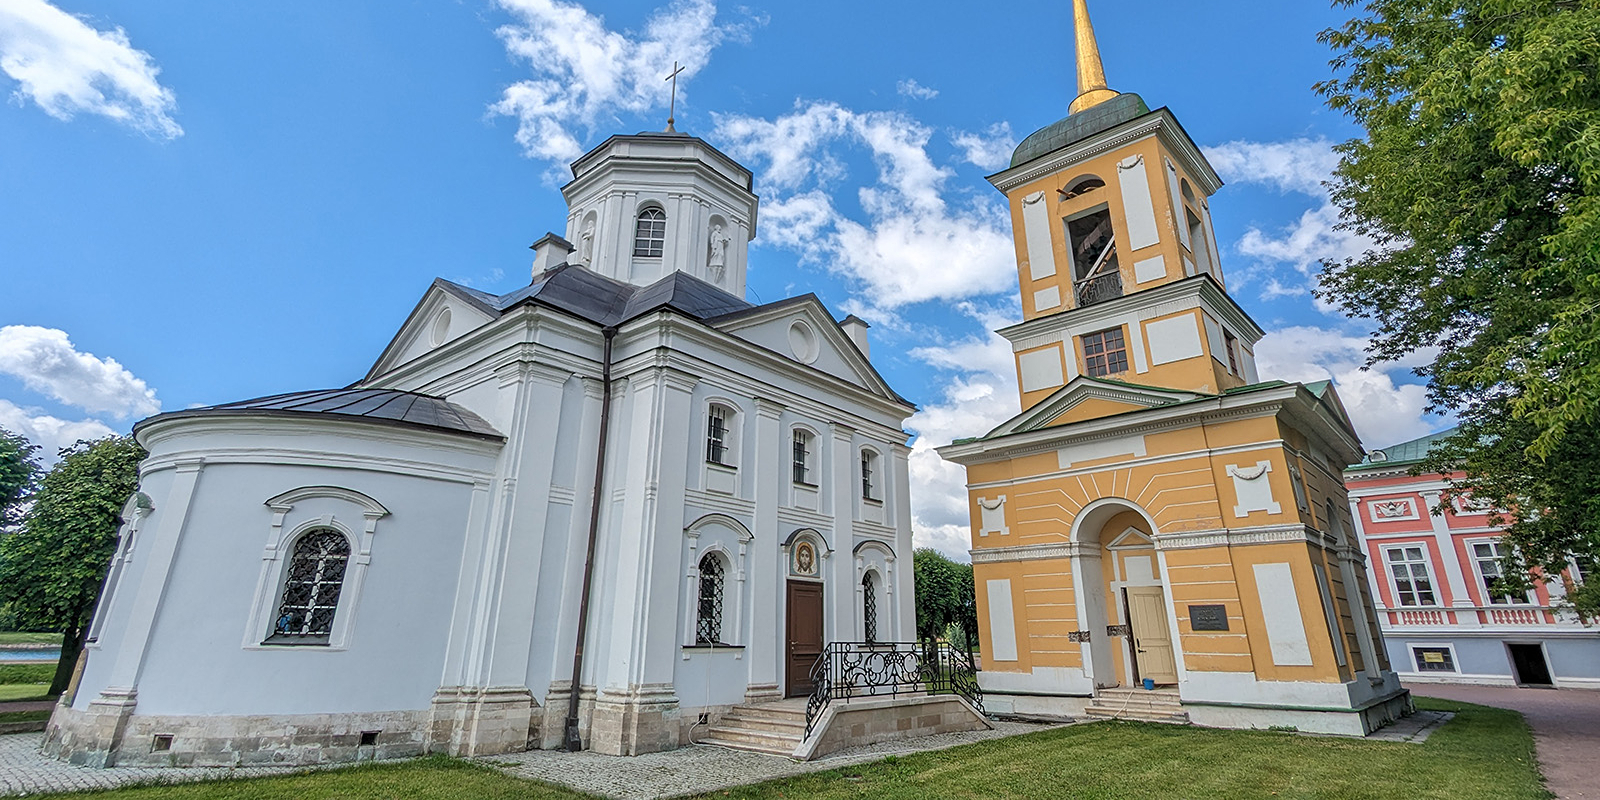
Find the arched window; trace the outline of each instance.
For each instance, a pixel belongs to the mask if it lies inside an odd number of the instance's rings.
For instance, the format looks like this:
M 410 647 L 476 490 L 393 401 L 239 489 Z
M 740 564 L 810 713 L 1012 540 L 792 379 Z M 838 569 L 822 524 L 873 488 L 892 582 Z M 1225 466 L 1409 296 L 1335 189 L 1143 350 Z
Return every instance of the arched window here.
M 792 450 L 792 463 L 793 483 L 810 486 L 816 485 L 811 475 L 811 452 L 813 437 L 810 432 L 798 428 L 793 431 Z
M 696 627 L 696 644 L 723 644 L 722 627 L 724 596 L 724 569 L 721 561 L 714 553 L 706 553 L 699 562 L 698 605 Z
M 861 450 L 861 476 L 862 498 L 866 500 L 879 500 L 878 482 L 878 454 L 870 450 Z
M 330 528 L 314 528 L 298 538 L 288 565 L 279 609 L 269 641 L 300 644 L 326 644 L 333 630 L 333 623 L 351 551 L 349 541 L 343 533 Z
M 875 573 L 869 571 L 862 578 L 863 604 L 863 621 L 864 641 L 869 644 L 878 642 L 877 609 L 877 602 Z
M 721 404 L 712 404 L 709 408 L 707 420 L 706 445 L 706 462 L 729 467 L 729 454 L 732 444 L 732 437 L 730 429 L 730 421 L 736 416 L 731 409 Z
M 634 257 L 661 258 L 664 251 L 666 216 L 661 208 L 649 207 L 640 212 L 636 221 Z

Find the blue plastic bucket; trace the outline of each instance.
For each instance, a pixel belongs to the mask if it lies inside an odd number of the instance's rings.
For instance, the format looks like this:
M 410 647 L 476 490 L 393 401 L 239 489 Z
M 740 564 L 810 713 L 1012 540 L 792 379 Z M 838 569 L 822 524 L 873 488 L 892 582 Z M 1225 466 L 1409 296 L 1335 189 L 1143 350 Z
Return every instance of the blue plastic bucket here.
M 1143 686 L 1145 690 L 1150 691 L 1154 691 L 1155 685 L 1153 679 L 1147 678 L 1143 678 Z

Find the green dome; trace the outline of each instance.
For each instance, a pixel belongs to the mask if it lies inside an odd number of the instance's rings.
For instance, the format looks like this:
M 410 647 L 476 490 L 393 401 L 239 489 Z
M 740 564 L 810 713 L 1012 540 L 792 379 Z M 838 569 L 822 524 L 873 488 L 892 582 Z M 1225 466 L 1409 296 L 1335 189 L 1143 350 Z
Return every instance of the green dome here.
M 1138 94 L 1125 93 L 1079 113 L 1070 115 L 1033 133 L 1023 140 L 1014 152 L 1010 167 L 1017 166 L 1064 147 L 1148 114 L 1150 110 Z

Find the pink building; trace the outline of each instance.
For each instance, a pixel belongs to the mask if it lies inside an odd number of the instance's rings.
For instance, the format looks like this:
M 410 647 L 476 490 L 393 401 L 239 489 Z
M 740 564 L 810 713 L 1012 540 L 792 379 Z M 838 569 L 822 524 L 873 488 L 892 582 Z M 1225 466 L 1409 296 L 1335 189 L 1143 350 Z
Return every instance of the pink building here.
M 1600 688 L 1600 627 L 1585 627 L 1573 613 L 1558 608 L 1565 591 L 1562 582 L 1541 583 L 1527 596 L 1495 596 L 1487 585 L 1500 574 L 1501 530 L 1489 523 L 1488 510 L 1457 500 L 1440 516 L 1430 512 L 1440 504 L 1445 482 L 1440 474 L 1408 475 L 1434 444 L 1454 431 L 1446 431 L 1378 450 L 1344 472 L 1357 533 L 1373 568 L 1368 570 L 1381 628 L 1391 661 L 1403 680 Z M 1582 580 L 1575 565 L 1563 578 Z

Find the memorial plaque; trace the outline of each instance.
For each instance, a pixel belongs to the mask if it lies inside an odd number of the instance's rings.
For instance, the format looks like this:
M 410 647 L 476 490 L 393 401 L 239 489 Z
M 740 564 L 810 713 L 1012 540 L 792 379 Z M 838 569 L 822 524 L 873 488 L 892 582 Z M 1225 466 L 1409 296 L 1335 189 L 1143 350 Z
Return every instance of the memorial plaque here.
M 1222 605 L 1189 605 L 1188 610 L 1191 629 L 1195 631 L 1228 631 L 1229 627 L 1226 606 Z

